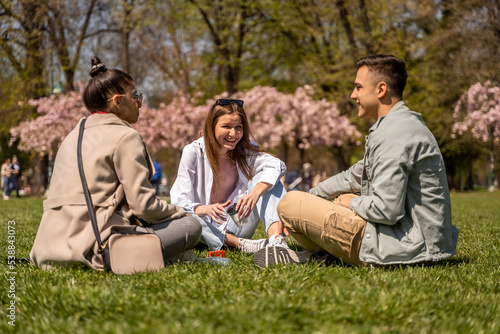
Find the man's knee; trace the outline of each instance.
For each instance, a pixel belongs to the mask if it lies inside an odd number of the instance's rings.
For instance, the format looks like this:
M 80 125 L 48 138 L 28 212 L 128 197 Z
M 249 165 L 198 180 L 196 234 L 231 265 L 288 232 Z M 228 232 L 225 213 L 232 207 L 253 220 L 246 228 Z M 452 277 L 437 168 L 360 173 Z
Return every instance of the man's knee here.
M 300 202 L 301 202 L 304 194 L 306 193 L 299 191 L 291 191 L 286 193 L 279 203 L 277 207 L 277 211 L 280 217 L 292 215 L 300 206 Z

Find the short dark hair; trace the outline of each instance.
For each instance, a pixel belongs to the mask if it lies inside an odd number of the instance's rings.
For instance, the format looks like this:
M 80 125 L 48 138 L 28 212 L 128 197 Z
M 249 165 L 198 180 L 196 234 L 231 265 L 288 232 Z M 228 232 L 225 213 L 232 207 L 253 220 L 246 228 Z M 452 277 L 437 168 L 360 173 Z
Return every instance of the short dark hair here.
M 408 77 L 406 66 L 403 60 L 391 55 L 375 55 L 362 58 L 357 61 L 357 65 L 358 69 L 364 66 L 367 66 L 370 72 L 375 73 L 376 80 L 385 81 L 394 94 L 402 99 L 403 92 L 406 85 L 407 75 Z
M 92 65 L 90 73 L 91 78 L 88 83 L 83 93 L 83 100 L 86 107 L 90 112 L 102 110 L 106 108 L 108 104 L 108 100 L 115 94 L 125 94 L 127 89 L 133 84 L 133 80 L 131 76 L 126 73 L 116 69 L 110 69 L 108 70 L 98 57 L 92 57 Z

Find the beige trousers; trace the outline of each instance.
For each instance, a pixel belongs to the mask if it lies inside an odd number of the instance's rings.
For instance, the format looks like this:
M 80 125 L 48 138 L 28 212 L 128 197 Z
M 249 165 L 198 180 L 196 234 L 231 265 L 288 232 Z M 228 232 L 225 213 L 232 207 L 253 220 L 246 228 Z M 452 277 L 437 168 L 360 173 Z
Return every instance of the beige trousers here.
M 343 195 L 341 195 L 332 202 L 308 193 L 299 191 L 291 191 L 286 194 L 279 204 L 277 210 L 281 220 L 290 233 L 297 241 L 301 246 L 308 250 L 313 251 L 325 250 L 337 258 L 348 264 L 365 266 L 367 264 L 359 260 L 359 250 L 366 225 L 366 221 L 349 209 L 337 204 Z

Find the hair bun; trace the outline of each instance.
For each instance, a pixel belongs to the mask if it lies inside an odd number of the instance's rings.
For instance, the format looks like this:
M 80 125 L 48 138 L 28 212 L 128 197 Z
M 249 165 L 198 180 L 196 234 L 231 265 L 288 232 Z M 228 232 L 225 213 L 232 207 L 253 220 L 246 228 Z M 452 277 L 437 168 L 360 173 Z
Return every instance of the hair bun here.
M 92 65 L 90 73 L 90 76 L 93 77 L 97 76 L 99 73 L 108 71 L 104 63 L 101 62 L 99 58 L 95 57 L 93 57 L 92 60 Z

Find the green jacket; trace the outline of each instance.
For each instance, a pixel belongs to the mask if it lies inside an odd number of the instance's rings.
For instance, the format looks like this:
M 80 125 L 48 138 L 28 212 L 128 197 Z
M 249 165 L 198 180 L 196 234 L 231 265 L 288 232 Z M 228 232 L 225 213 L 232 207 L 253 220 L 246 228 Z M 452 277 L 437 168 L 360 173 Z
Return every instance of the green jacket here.
M 426 261 L 439 261 L 455 254 L 458 235 L 458 229 L 453 226 L 451 220 L 451 205 L 444 163 L 436 140 L 423 121 L 421 115 L 408 109 L 404 102 L 398 102 L 385 117 L 381 117 L 371 128 L 366 139 L 364 158 L 349 169 L 321 183 L 309 192 L 323 198 L 333 198 L 342 193 L 351 192 L 361 194 L 350 202 L 349 208 L 366 220 L 367 224 L 360 249 L 360 260 L 369 263 L 383 264 L 414 263 Z

